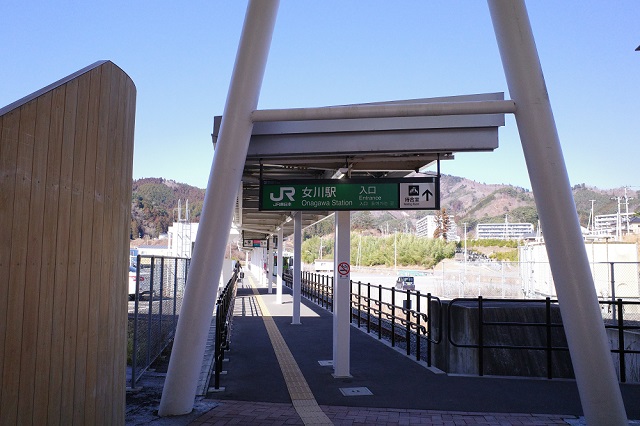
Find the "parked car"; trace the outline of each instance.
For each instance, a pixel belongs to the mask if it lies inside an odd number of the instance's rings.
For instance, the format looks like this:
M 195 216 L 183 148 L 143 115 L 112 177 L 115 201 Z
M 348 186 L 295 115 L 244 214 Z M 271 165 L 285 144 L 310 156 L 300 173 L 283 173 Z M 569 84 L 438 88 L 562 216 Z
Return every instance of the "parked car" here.
M 128 288 L 129 300 L 133 300 L 135 299 L 136 287 L 136 268 L 130 265 L 129 269 Z M 140 277 L 141 280 L 143 280 L 143 277 Z
M 399 290 L 415 290 L 414 276 L 401 276 L 397 278 L 396 283 L 396 289 Z
M 150 281 L 149 280 L 149 271 L 140 271 L 140 283 L 138 286 L 138 290 L 139 294 L 138 299 L 149 298 L 151 293 L 149 290 Z M 135 300 L 136 296 L 136 266 L 129 266 L 129 300 Z M 153 291 L 154 297 L 157 296 L 157 291 Z

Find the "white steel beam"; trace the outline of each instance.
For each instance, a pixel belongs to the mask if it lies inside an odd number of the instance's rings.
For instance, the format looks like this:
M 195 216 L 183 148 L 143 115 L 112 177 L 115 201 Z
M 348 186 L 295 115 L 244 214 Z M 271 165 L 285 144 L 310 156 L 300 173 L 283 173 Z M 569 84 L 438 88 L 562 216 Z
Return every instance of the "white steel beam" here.
M 573 199 L 570 184 L 538 55 L 524 2 L 520 0 L 488 0 L 489 7 L 510 94 L 518 107 L 515 116 L 533 191 L 545 238 L 548 256 L 557 293 L 564 326 L 585 418 L 588 425 L 628 425 L 619 385 L 614 368 L 602 317 Z
M 380 104 L 340 106 L 309 108 L 258 110 L 254 111 L 251 115 L 253 122 L 287 121 L 322 120 L 370 118 L 410 117 L 425 116 L 494 114 L 515 113 L 515 103 L 511 100 L 497 100 L 492 101 L 445 102 L 435 103 Z
M 256 109 L 279 4 L 279 0 L 251 0 L 248 5 L 229 90 L 219 137 L 211 169 L 196 241 L 167 374 L 158 412 L 159 416 L 182 415 L 192 411 L 208 333 L 215 304 L 237 192 L 229 188 L 239 188 L 252 130 L 251 113 Z

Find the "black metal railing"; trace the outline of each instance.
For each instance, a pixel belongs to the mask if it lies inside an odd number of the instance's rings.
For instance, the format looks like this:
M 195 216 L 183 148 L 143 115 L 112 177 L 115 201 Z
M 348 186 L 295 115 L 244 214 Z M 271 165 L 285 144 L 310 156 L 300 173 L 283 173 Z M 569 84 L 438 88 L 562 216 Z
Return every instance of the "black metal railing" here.
M 312 301 L 322 307 L 333 313 L 333 282 L 334 278 L 331 276 L 308 272 L 303 272 L 301 276 L 301 295 Z M 292 278 L 289 282 L 289 286 L 291 286 Z
M 135 271 L 130 271 L 129 288 L 128 328 L 127 332 L 128 340 L 127 359 L 128 371 L 128 384 L 131 388 L 135 388 L 137 382 L 142 375 L 157 358 L 173 339 L 182 302 L 189 267 L 190 259 L 182 258 L 138 255 L 136 259 Z
M 442 323 L 442 312 L 440 299 L 429 294 L 385 288 L 380 285 L 351 281 L 350 303 L 351 307 L 351 323 L 357 322 L 358 328 L 366 326 L 367 332 L 377 331 L 378 339 L 389 339 L 392 346 L 404 345 L 407 355 L 415 354 L 416 360 L 425 360 L 430 367 L 432 363 L 432 345 L 442 341 L 442 326 L 433 327 L 433 322 Z M 301 295 L 329 311 L 333 311 L 333 277 L 311 272 L 301 272 Z M 293 278 L 291 274 L 283 274 L 283 280 L 288 287 L 292 287 Z M 377 299 L 372 294 L 372 289 L 377 292 Z
M 624 383 L 627 381 L 627 371 L 630 366 L 626 363 L 627 354 L 640 354 L 640 346 L 637 341 L 630 343 L 628 337 L 632 334 L 637 335 L 638 330 L 640 330 L 640 323 L 637 319 L 640 312 L 640 301 L 624 301 L 618 298 L 615 302 L 611 301 L 600 301 L 600 305 L 605 316 L 605 328 L 614 332 L 615 338 L 609 340 L 617 341 L 617 345 L 612 343 L 613 349 L 610 351 L 618 355 L 617 369 L 619 374 L 620 381 Z M 634 343 L 637 349 L 631 349 Z
M 371 334 L 377 334 L 378 339 L 388 339 L 392 346 L 404 346 L 408 355 L 415 355 L 416 360 L 424 360 L 430 367 L 434 361 L 434 345 L 442 344 L 442 336 L 446 331 L 447 341 L 453 348 L 463 348 L 476 350 L 477 375 L 493 374 L 494 364 L 487 363 L 486 354 L 490 351 L 497 353 L 501 351 L 529 351 L 542 354 L 541 368 L 548 379 L 573 375 L 558 302 L 548 297 L 544 299 L 518 299 L 458 298 L 444 302 L 429 293 L 424 295 L 418 291 L 400 290 L 367 283 L 351 281 L 351 321 Z M 608 332 L 612 354 L 617 354 L 618 361 L 616 365 L 621 383 L 627 382 L 629 370 L 637 377 L 640 373 L 632 369 L 636 362 L 628 363 L 626 358 L 631 355 L 638 356 L 640 352 L 640 340 L 637 336 L 640 329 L 640 301 L 618 300 L 600 300 L 605 327 Z M 301 294 L 313 302 L 331 311 L 333 304 L 333 280 L 330 276 L 308 272 L 301 272 Z M 516 304 L 531 312 L 523 317 L 512 313 L 506 314 L 510 307 L 514 313 L 523 309 L 514 309 Z M 285 285 L 292 287 L 293 276 L 284 274 Z M 470 309 L 467 314 L 463 314 L 458 308 Z M 458 320 L 464 315 L 471 320 L 467 321 Z M 521 375 L 512 373 L 499 375 Z
M 231 326 L 233 318 L 234 304 L 237 292 L 237 285 L 238 277 L 240 273 L 239 269 L 236 269 L 232 277 L 227 283 L 216 301 L 216 318 L 214 352 L 214 357 L 209 376 L 214 375 L 214 389 L 220 389 L 220 376 L 222 369 L 225 351 L 229 349 L 230 342 Z
M 483 376 L 486 372 L 485 354 L 489 350 L 505 350 L 536 351 L 544 353 L 546 369 L 546 377 L 550 379 L 554 378 L 554 354 L 569 352 L 560 313 L 558 301 L 548 298 L 542 299 L 486 299 L 480 296 L 476 298 L 460 298 L 451 300 L 448 307 L 447 324 L 447 339 L 455 347 L 475 349 L 477 354 L 478 375 Z M 640 302 L 619 300 L 613 301 L 599 301 L 604 313 L 607 309 L 612 318 L 604 318 L 605 329 L 614 330 L 617 339 L 609 339 L 618 343 L 612 347 L 611 352 L 618 355 L 617 370 L 620 382 L 625 383 L 627 379 L 627 368 L 626 359 L 627 355 L 640 354 L 640 350 L 630 349 L 628 342 L 628 332 L 640 330 L 638 321 L 625 319 L 626 310 L 640 312 Z M 536 306 L 542 309 L 543 315 L 538 315 L 539 320 L 528 319 L 524 321 L 510 320 L 496 320 L 494 316 L 487 316 L 486 305 L 492 303 L 515 306 Z M 454 324 L 460 323 L 452 320 L 455 305 L 477 310 L 476 330 L 456 330 Z M 514 336 L 529 336 L 524 344 L 509 344 L 504 342 L 505 334 L 496 330 L 505 328 L 518 328 L 518 333 L 511 333 L 511 338 L 518 339 Z M 501 336 L 501 343 L 486 338 L 488 334 Z M 467 339 L 466 343 L 455 340 L 454 335 L 463 336 Z M 530 331 L 537 328 L 543 333 Z M 530 337 L 536 334 L 540 339 Z M 531 341 L 542 342 L 537 345 Z
M 568 352 L 557 301 L 547 298 L 543 300 L 535 299 L 486 299 L 480 296 L 476 298 L 457 298 L 450 301 L 448 305 L 447 324 L 447 339 L 454 347 L 476 349 L 477 357 L 478 375 L 482 377 L 485 373 L 485 352 L 491 349 L 540 351 L 544 353 L 546 358 L 546 371 L 548 380 L 553 378 L 553 352 Z M 529 317 L 526 321 L 510 320 L 498 321 L 493 315 L 488 317 L 485 306 L 492 303 L 498 303 L 503 307 L 511 306 L 515 308 L 516 304 L 520 307 L 542 308 L 541 313 L 533 318 Z M 527 332 L 533 328 L 542 330 L 542 336 L 537 333 L 543 343 L 539 344 L 532 344 L 530 339 L 522 338 L 523 344 L 509 344 L 504 341 L 506 336 L 532 336 Z M 455 312 L 457 316 L 462 316 L 458 307 L 469 310 L 470 321 L 464 324 L 475 324 L 475 329 L 457 330 L 455 324 L 463 323 L 451 320 Z M 500 344 L 496 340 L 486 338 L 489 333 L 500 336 Z M 516 333 L 506 333 L 499 330 L 508 328 L 519 329 Z M 455 340 L 454 336 L 463 336 L 466 342 Z M 475 310 L 477 315 L 474 322 L 473 315 Z
M 351 321 L 356 323 L 359 328 L 366 327 L 367 333 L 376 333 L 378 339 L 389 339 L 392 347 L 399 345 L 404 345 L 407 356 L 415 355 L 415 360 L 425 360 L 428 366 L 432 366 L 432 345 L 440 342 L 442 337 L 442 311 L 440 299 L 429 294 L 422 294 L 418 291 L 398 290 L 394 287 L 388 288 L 378 285 L 351 281 L 351 304 L 352 312 Z

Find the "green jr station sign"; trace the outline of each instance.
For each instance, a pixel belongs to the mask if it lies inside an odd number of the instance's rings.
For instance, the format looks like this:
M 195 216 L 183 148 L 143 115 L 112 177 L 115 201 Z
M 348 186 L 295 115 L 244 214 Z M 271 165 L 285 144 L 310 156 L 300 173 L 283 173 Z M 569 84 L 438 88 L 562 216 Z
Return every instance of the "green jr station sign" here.
M 440 186 L 438 177 L 425 177 L 423 178 L 371 179 L 298 180 L 294 181 L 261 181 L 260 189 L 259 210 L 264 211 L 314 211 L 357 210 L 440 210 Z

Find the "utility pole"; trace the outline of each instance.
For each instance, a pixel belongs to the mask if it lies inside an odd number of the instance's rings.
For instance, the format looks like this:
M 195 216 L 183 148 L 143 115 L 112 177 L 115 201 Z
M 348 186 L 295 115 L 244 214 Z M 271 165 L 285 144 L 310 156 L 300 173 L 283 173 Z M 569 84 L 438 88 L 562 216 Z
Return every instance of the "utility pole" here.
M 595 227 L 594 204 L 596 200 L 590 200 L 591 204 L 590 216 L 588 221 L 587 228 L 590 233 L 594 233 L 595 229 Z
M 632 200 L 633 198 L 628 197 L 627 192 L 627 186 L 623 189 L 625 190 L 624 197 L 625 201 L 626 225 L 626 235 L 630 234 L 629 233 L 629 200 Z

